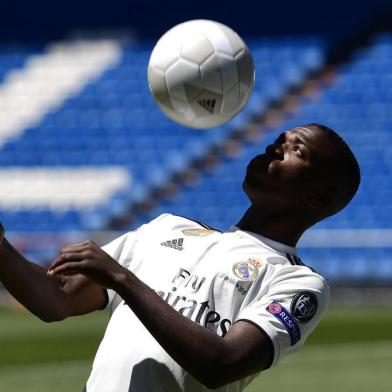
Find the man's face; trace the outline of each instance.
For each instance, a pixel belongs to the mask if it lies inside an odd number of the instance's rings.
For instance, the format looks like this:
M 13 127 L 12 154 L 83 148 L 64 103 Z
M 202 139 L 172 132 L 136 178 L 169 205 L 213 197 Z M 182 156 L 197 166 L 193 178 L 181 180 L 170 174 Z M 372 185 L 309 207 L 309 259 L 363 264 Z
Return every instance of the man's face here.
M 248 165 L 244 185 L 244 189 L 253 204 L 263 207 L 271 207 L 284 208 L 290 206 L 298 206 L 304 203 L 323 188 L 326 189 L 331 181 L 329 173 L 334 171 L 335 151 L 331 143 L 322 131 L 313 127 L 297 127 L 289 131 L 282 133 L 273 144 L 267 146 L 264 154 L 259 155 L 252 159 Z

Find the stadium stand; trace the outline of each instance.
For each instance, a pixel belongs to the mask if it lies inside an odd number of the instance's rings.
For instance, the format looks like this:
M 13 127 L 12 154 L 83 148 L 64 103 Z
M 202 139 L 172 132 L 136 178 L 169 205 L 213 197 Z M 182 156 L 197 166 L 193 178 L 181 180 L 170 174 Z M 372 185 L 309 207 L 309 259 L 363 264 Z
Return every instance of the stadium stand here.
M 19 44 L 2 44 L 0 47 L 0 83 L 4 82 L 4 77 L 11 71 L 21 68 L 25 62 L 27 58 L 28 58 L 43 51 L 43 46 L 39 44 L 35 43 L 35 44 L 30 43 L 25 45 Z
M 146 81 L 146 71 L 151 45 L 136 47 L 130 44 L 121 46 L 121 60 L 116 64 L 109 66 L 98 80 L 85 82 L 85 87 L 80 93 L 71 95 L 58 110 L 42 113 L 42 120 L 5 142 L 0 154 L 0 162 L 3 169 L 0 179 L 12 176 L 12 185 L 7 194 L 0 196 L 1 218 L 10 230 L 25 231 L 50 231 L 103 229 L 112 214 L 119 213 L 130 203 L 144 197 L 150 188 L 165 183 L 172 174 L 185 168 L 191 160 L 203 154 L 212 146 L 224 141 L 235 128 L 245 124 L 248 119 L 271 101 L 284 95 L 287 90 L 302 82 L 307 74 L 323 64 L 322 49 L 317 41 L 306 39 L 299 42 L 292 40 L 262 40 L 250 42 L 257 69 L 264 77 L 259 78 L 251 102 L 241 114 L 229 125 L 207 132 L 202 132 L 184 128 L 171 122 L 159 110 L 151 98 Z M 86 178 L 80 171 L 99 170 L 82 189 L 78 184 Z M 60 60 L 68 66 L 67 45 L 63 44 Z M 33 191 L 27 179 L 39 176 L 42 187 L 35 185 Z M 69 178 L 59 184 L 56 174 L 60 166 L 65 168 L 58 177 Z M 77 202 L 77 191 L 84 201 Z M 70 78 L 74 75 L 68 72 L 65 78 Z M 112 170 L 107 176 L 102 170 Z M 43 86 L 51 91 L 55 88 Z M 47 75 L 42 75 L 43 79 L 47 80 Z
M 298 37 L 288 39 L 276 38 L 250 39 L 249 45 L 254 57 L 258 77 L 253 96 L 243 113 L 227 125 L 207 132 L 185 129 L 167 120 L 152 101 L 146 82 L 146 68 L 152 44 L 113 41 L 113 47 L 99 69 L 92 69 L 65 91 L 61 90 L 54 106 L 39 107 L 39 116 L 19 127 L 14 135 L 1 135 L 0 165 L 0 185 L 4 190 L 0 196 L 0 218 L 12 234 L 38 232 L 79 232 L 87 230 L 104 230 L 112 218 L 124 214 L 132 204 L 142 200 L 156 187 L 166 184 L 172 175 L 185 169 L 193 160 L 203 157 L 212 147 L 222 145 L 254 116 L 263 113 L 271 103 L 285 97 L 291 89 L 300 85 L 312 73 L 323 68 L 325 61 L 325 43 L 319 39 Z M 359 193 L 345 211 L 313 228 L 313 236 L 327 236 L 334 230 L 337 238 L 341 229 L 352 233 L 348 246 L 312 246 L 312 239 L 304 239 L 301 251 L 304 261 L 327 276 L 334 283 L 348 282 L 389 284 L 392 280 L 392 260 L 390 226 L 392 215 L 390 178 L 391 174 L 391 151 L 389 147 L 391 91 L 392 34 L 378 34 L 367 47 L 358 50 L 350 62 L 338 68 L 335 84 L 321 91 L 317 99 L 307 101 L 279 127 L 267 129 L 262 139 L 244 141 L 240 147 L 218 161 L 217 165 L 199 173 L 193 184 L 185 184 L 173 197 L 160 200 L 159 205 L 150 211 L 141 212 L 130 225 L 135 227 L 163 212 L 170 212 L 203 221 L 219 229 L 225 229 L 238 220 L 248 203 L 240 188 L 246 163 L 274 138 L 279 131 L 301 123 L 320 122 L 334 128 L 346 138 L 361 162 L 363 180 Z M 0 100 L 6 86 L 25 74 L 38 61 L 53 52 L 43 45 L 26 45 L 20 48 L 0 46 Z M 21 247 L 34 259 L 44 261 L 55 255 L 57 244 L 45 251 Z M 383 239 L 377 246 L 365 245 L 356 236 L 360 229 L 365 237 L 377 231 Z M 42 180 L 32 188 L 28 185 L 32 178 Z M 82 172 L 89 172 L 91 180 L 86 183 Z M 68 181 L 61 182 L 60 167 Z M 63 49 L 63 60 L 67 62 L 67 49 Z

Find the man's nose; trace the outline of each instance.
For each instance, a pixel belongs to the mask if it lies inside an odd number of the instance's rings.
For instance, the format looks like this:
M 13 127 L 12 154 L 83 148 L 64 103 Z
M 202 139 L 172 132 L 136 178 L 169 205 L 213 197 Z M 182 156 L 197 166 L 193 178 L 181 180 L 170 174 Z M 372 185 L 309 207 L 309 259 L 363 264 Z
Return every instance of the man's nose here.
M 266 154 L 271 157 L 274 158 L 279 159 L 283 159 L 284 152 L 284 148 L 282 144 L 276 142 L 266 147 Z

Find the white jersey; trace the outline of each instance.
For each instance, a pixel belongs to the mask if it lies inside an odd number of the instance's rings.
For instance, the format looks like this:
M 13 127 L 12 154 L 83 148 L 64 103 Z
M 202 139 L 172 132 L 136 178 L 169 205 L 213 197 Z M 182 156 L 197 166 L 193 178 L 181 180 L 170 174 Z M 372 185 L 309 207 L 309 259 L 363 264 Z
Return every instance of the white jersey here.
M 220 336 L 224 336 L 232 324 L 240 320 L 245 320 L 261 329 L 270 337 L 274 347 L 273 364 L 286 355 L 299 349 L 320 320 L 327 307 L 329 289 L 324 278 L 301 263 L 293 248 L 253 233 L 244 231 L 234 226 L 230 231 L 222 233 L 185 218 L 168 214 L 164 214 L 133 232 L 127 233 L 102 248 L 122 265 L 131 271 L 181 314 Z M 108 290 L 109 304 L 112 314 L 103 339 L 97 352 L 86 388 L 86 392 L 195 392 L 208 390 L 173 360 L 152 336 L 131 310 L 115 292 Z M 255 375 L 214 390 L 222 392 L 240 392 Z

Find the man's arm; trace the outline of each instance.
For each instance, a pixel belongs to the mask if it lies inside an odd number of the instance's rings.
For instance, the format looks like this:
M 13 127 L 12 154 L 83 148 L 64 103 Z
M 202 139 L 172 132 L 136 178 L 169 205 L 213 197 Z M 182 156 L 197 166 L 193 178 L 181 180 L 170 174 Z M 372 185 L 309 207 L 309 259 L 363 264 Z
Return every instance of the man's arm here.
M 130 272 L 126 271 L 116 284 L 114 288 L 131 308 L 149 331 L 172 358 L 191 374 L 206 386 L 210 388 L 217 388 L 267 368 L 272 364 L 273 348 L 269 338 L 252 324 L 242 321 L 234 324 L 223 338 L 210 331 L 182 315 L 170 306 L 158 295 Z
M 64 274 L 83 274 L 105 287 L 113 289 L 121 296 L 149 331 L 173 359 L 189 373 L 209 388 L 217 388 L 269 367 L 273 358 L 273 345 L 269 338 L 260 330 L 248 322 L 242 321 L 234 324 L 224 338 L 217 335 L 187 318 L 168 305 L 164 300 L 132 273 L 117 263 L 108 255 L 92 242 L 87 242 L 81 245 L 71 247 L 57 258 L 50 268 L 48 273 L 53 276 L 60 276 Z
M 31 312 L 44 321 L 48 322 L 61 320 L 69 316 L 84 314 L 102 308 L 105 304 L 106 300 L 106 296 L 103 288 L 94 282 L 82 275 L 78 275 L 58 277 L 51 277 L 47 275 L 47 270 L 27 260 L 19 253 L 13 247 L 4 237 L 2 228 L 0 224 L 0 280 L 12 295 Z

